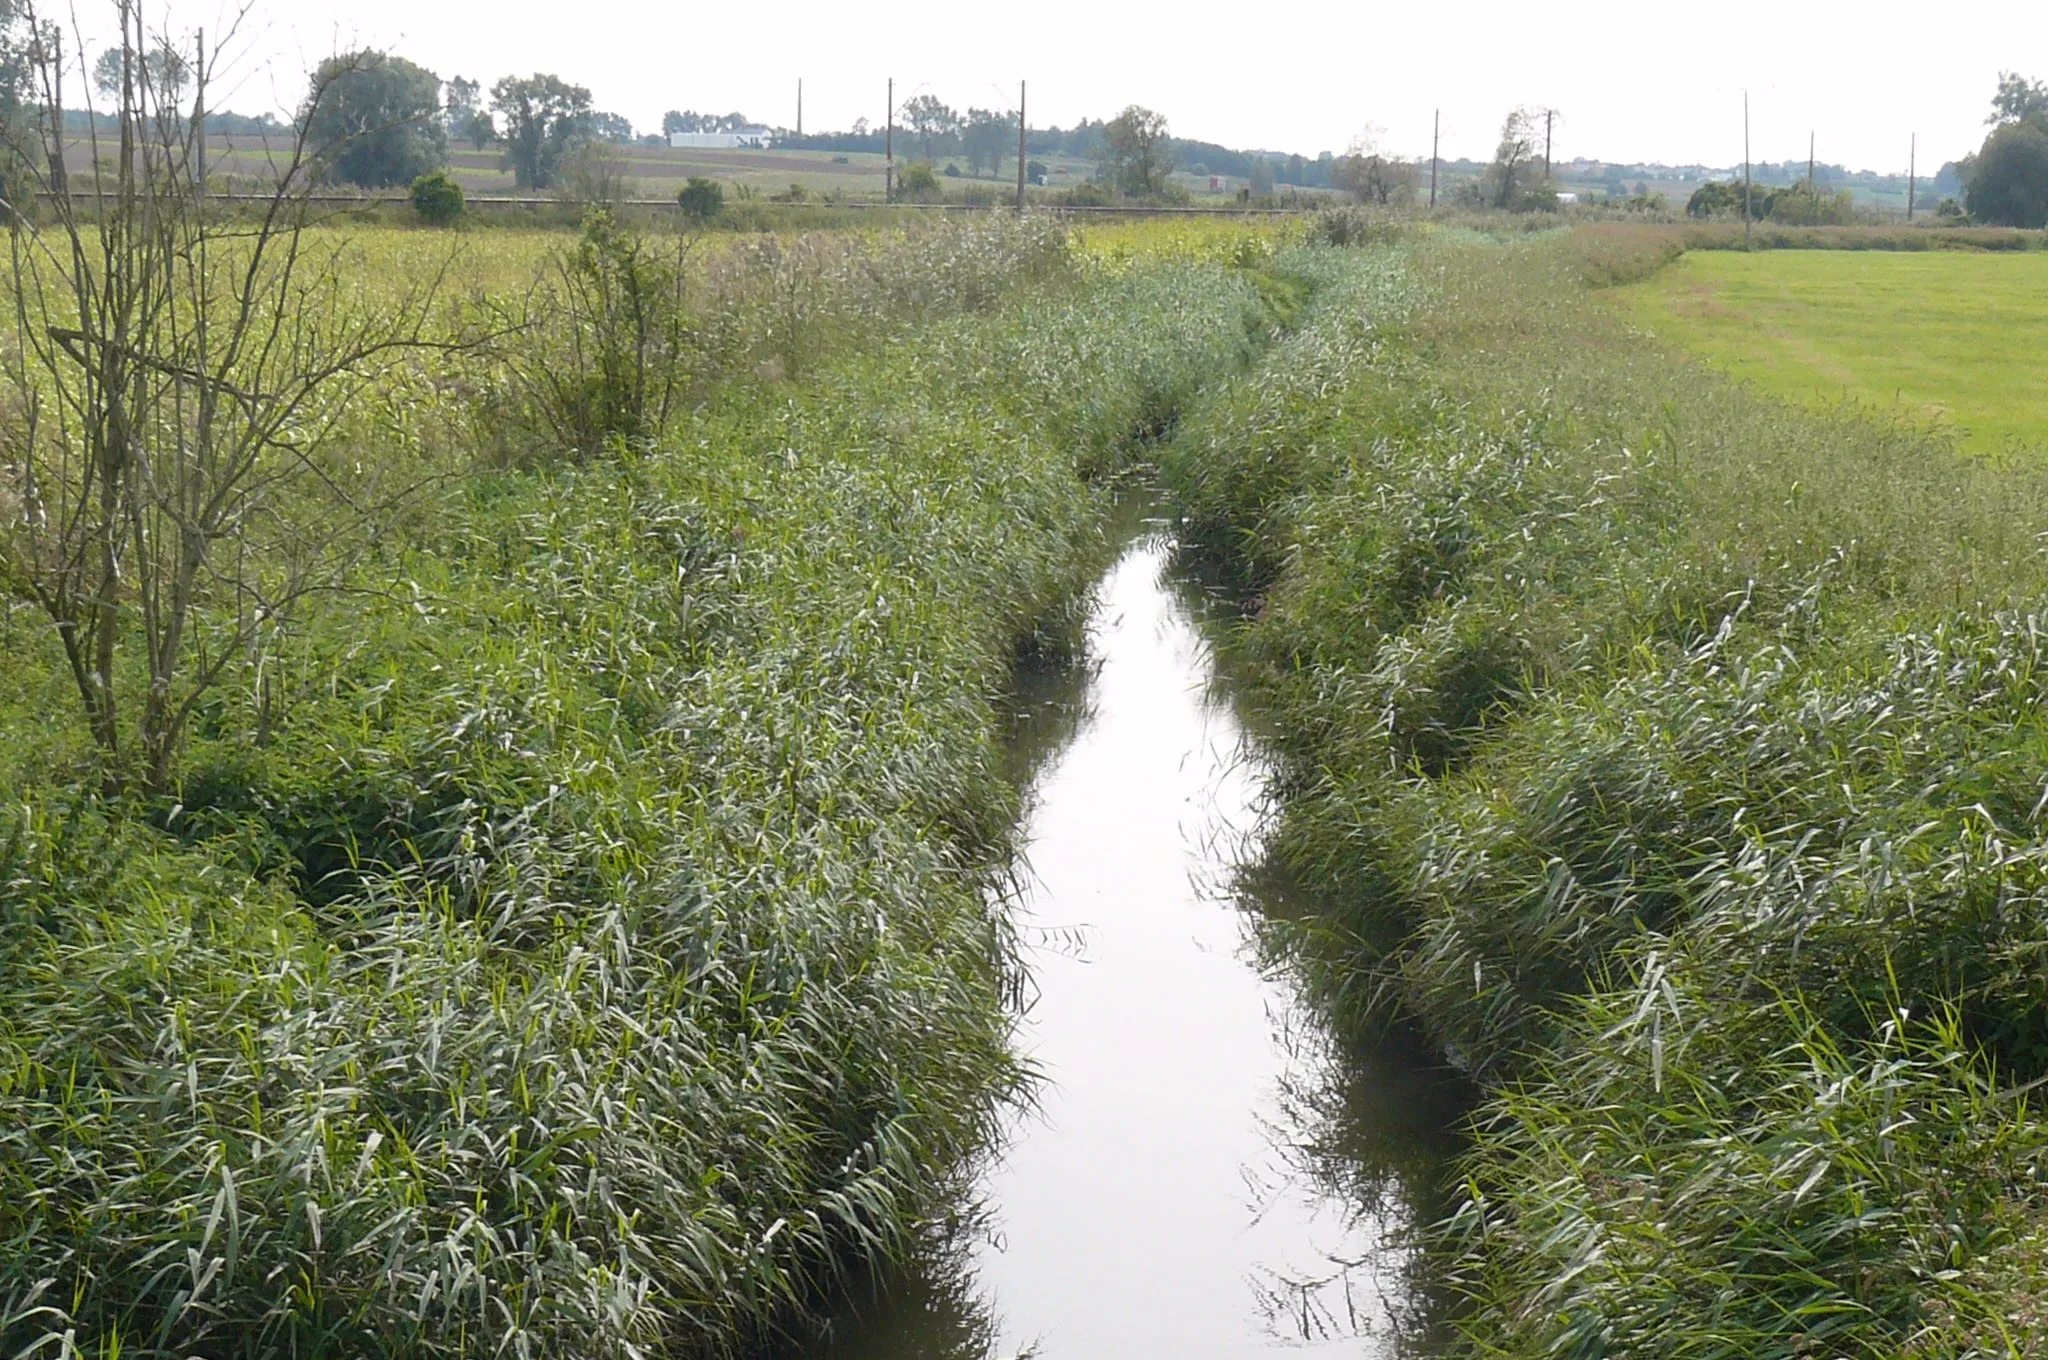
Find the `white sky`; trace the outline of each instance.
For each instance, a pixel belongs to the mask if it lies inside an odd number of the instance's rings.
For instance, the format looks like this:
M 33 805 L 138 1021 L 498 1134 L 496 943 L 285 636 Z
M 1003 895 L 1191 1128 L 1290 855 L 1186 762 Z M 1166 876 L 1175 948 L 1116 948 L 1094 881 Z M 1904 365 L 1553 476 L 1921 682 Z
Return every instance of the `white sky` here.
M 1957 10 L 1913 2 L 1827 3 L 1799 0 L 1735 10 L 1707 5 L 1558 0 L 1547 6 L 1487 0 L 1431 4 L 1269 0 L 1248 10 L 1243 4 L 1042 0 L 1016 7 L 906 0 L 895 3 L 637 3 L 631 0 L 256 0 L 216 108 L 288 111 L 303 90 L 304 71 L 337 47 L 384 46 L 451 78 L 551 72 L 592 90 L 597 105 L 654 131 L 665 108 L 743 112 L 772 126 L 793 123 L 796 79 L 804 78 L 806 130 L 845 128 L 862 115 L 879 124 L 891 74 L 900 100 L 926 90 L 955 106 L 1014 107 L 1018 77 L 1030 79 L 1030 122 L 1065 126 L 1139 102 L 1166 114 L 1175 133 L 1243 148 L 1338 152 L 1366 126 L 1379 127 L 1389 150 L 1428 155 L 1433 107 L 1442 106 L 1444 155 L 1489 156 L 1504 111 L 1518 103 L 1558 108 L 1557 157 L 1731 164 L 1741 160 L 1741 94 L 1749 89 L 1757 160 L 1804 158 L 1811 126 L 1823 161 L 1903 172 L 1915 131 L 1926 171 L 1975 148 L 2000 68 L 2048 77 L 2048 5 L 2036 0 L 1978 0 Z M 222 0 L 151 0 L 151 27 L 222 29 Z M 74 0 L 88 40 L 110 31 L 111 0 Z

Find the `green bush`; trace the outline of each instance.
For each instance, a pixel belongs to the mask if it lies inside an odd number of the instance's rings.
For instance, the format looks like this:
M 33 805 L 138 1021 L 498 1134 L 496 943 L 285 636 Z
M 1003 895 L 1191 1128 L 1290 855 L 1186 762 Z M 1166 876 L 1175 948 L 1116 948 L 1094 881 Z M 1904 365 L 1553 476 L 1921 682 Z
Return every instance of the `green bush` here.
M 941 195 L 942 191 L 932 165 L 927 161 L 919 161 L 906 166 L 899 175 L 897 182 L 897 193 L 900 198 L 913 202 L 936 201 Z
M 1053 196 L 1058 205 L 1072 207 L 1105 207 L 1113 204 L 1113 196 L 1108 186 L 1089 180 L 1084 180 L 1058 192 Z
M 519 388 L 525 408 L 556 446 L 588 457 L 617 442 L 637 447 L 661 436 L 702 365 L 694 343 L 696 332 L 685 295 L 686 248 L 680 240 L 671 245 L 622 225 L 607 209 L 589 211 L 576 247 L 558 256 L 545 287 L 528 300 L 506 358 L 506 370 Z
M 420 176 L 413 181 L 410 192 L 412 205 L 420 220 L 431 226 L 448 226 L 459 220 L 465 213 L 466 201 L 463 189 L 446 171 L 436 170 Z
M 678 195 L 678 204 L 684 218 L 693 224 L 702 225 L 719 218 L 725 210 L 725 198 L 722 186 L 707 178 L 692 176 Z

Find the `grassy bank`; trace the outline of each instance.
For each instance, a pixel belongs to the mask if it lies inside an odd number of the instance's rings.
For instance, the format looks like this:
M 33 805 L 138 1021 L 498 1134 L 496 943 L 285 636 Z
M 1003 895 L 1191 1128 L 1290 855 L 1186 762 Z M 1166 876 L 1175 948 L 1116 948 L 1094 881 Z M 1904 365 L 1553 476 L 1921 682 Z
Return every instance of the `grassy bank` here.
M 1275 852 L 1335 904 L 1299 940 L 1330 1006 L 1355 1025 L 1412 1022 L 1491 1089 L 1459 1216 L 1446 1230 L 1474 1349 L 1486 1354 L 1586 1356 L 2021 1355 L 2041 1346 L 2036 1177 L 2046 1139 L 2027 1085 L 2048 1071 L 2042 985 L 2040 622 L 2031 611 L 2048 576 L 2037 538 L 2048 474 L 1976 464 L 1921 426 L 1782 406 L 1637 335 L 1585 288 L 1649 274 L 1673 253 L 1657 234 L 1605 232 L 1493 245 L 1439 238 L 1316 262 L 1331 278 L 1297 335 L 1185 422 L 1165 461 L 1191 545 L 1230 564 L 1253 607 L 1235 641 L 1283 747 Z
M 4 606 L 0 837 L 0 1353 L 39 1356 L 679 1356 L 726 1353 L 799 1318 L 848 1265 L 901 1254 L 1021 1081 L 1007 1044 L 1016 967 L 1000 905 L 1017 792 L 1002 776 L 996 707 L 1020 650 L 1055 648 L 1103 550 L 1104 476 L 1259 343 L 1271 304 L 1250 272 L 1188 259 L 1095 266 L 1043 224 L 988 223 L 897 239 L 770 246 L 696 286 L 690 400 L 654 438 L 565 450 L 524 419 L 504 348 L 409 364 L 353 404 L 336 474 L 403 466 L 424 490 L 367 538 L 334 588 L 310 597 L 207 696 L 168 790 L 109 795 L 46 623 L 20 598 Z

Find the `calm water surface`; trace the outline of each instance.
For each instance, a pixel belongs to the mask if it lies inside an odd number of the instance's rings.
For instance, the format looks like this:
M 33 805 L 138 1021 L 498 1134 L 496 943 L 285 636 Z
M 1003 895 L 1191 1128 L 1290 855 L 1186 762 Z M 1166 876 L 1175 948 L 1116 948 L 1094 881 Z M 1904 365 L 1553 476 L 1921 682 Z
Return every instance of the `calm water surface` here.
M 1201 599 L 1169 575 L 1169 543 L 1156 525 L 1138 538 L 1102 582 L 1087 666 L 1028 685 L 1013 758 L 1032 783 L 1028 890 L 1021 908 L 1035 996 L 1018 1041 L 1044 1078 L 1039 1110 L 1024 1116 L 980 1180 L 981 1218 L 916 1274 L 854 1301 L 816 1360 L 980 1360 L 1032 1354 L 1050 1360 L 1243 1357 L 1293 1350 L 1368 1356 L 1410 1351 L 1427 1307 L 1407 1286 L 1407 1259 L 1389 1234 L 1428 1210 L 1455 1096 L 1424 1068 L 1393 1055 L 1339 1052 L 1298 1004 L 1282 966 L 1261 966 L 1248 905 L 1233 894 L 1243 857 L 1254 854 L 1264 767 L 1233 713 L 1197 619 Z

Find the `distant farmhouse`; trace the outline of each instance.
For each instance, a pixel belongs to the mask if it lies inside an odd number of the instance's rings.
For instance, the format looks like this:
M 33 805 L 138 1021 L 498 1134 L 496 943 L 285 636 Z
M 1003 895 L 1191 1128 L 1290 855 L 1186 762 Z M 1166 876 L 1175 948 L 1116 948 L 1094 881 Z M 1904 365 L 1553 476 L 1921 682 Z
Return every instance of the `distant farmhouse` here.
M 764 126 L 752 125 L 731 131 L 686 133 L 673 133 L 668 137 L 671 149 L 768 149 L 775 134 L 774 130 Z

